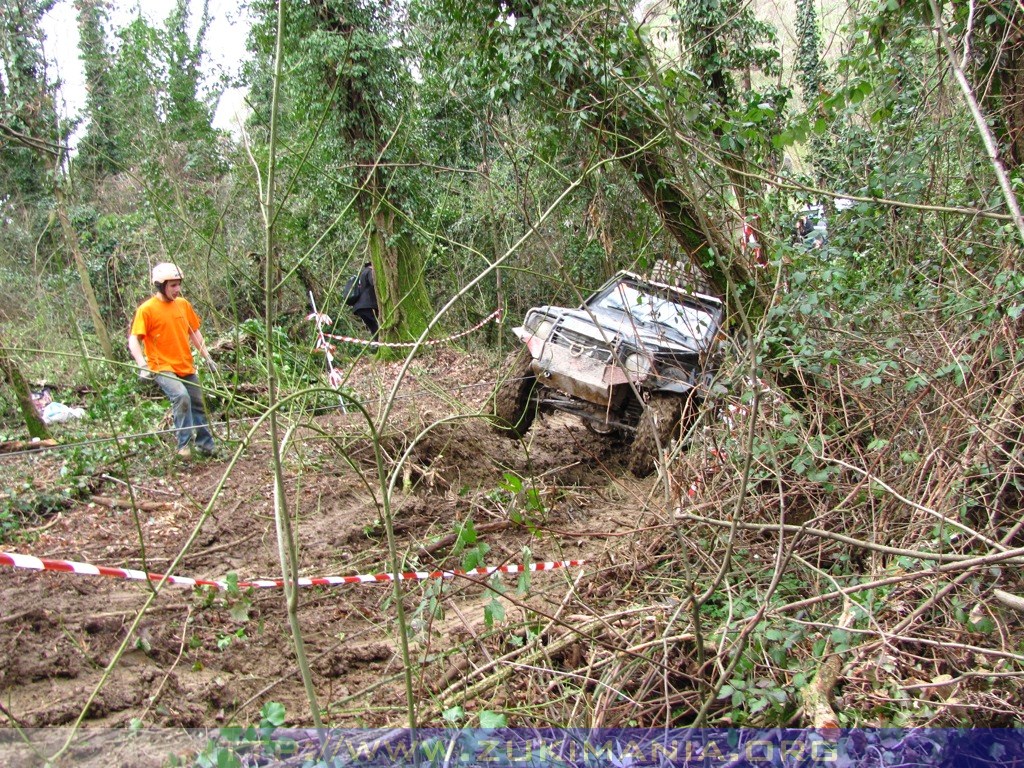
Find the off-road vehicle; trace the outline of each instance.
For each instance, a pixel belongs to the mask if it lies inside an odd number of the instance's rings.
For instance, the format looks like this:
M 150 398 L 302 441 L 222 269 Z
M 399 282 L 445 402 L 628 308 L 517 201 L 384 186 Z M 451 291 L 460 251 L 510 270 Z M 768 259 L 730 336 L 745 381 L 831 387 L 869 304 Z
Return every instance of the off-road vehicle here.
M 717 344 L 724 318 L 724 304 L 714 297 L 687 293 L 678 287 L 648 280 L 629 272 L 620 272 L 576 309 L 551 306 L 530 308 L 522 325 L 513 330 L 524 346 L 513 351 L 506 364 L 505 377 L 495 393 L 493 426 L 503 433 L 519 439 L 528 431 L 538 412 L 565 411 L 579 416 L 592 431 L 632 439 L 628 466 L 635 475 L 644 476 L 653 472 L 659 448 L 667 448 L 682 426 L 687 426 L 709 392 L 717 367 Z

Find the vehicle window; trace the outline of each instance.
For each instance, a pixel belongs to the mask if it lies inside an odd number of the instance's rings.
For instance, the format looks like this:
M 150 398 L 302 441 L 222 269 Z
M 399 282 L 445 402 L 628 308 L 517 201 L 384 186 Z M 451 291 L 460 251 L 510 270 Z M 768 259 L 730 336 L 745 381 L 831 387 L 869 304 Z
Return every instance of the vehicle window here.
M 660 324 L 668 326 L 685 336 L 701 340 L 707 335 L 713 324 L 712 314 L 696 307 L 671 301 L 656 295 L 640 291 L 635 287 L 625 283 L 618 283 L 596 301 L 596 307 L 626 312 L 632 316 L 637 323 L 648 325 Z

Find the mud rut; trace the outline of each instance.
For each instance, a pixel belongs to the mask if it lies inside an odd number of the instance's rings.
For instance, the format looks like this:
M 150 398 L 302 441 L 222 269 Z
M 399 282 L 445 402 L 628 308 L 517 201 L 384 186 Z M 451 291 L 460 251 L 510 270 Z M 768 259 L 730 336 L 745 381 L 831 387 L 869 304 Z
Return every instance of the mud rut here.
M 508 620 L 519 624 L 529 604 L 545 615 L 558 614 L 574 581 L 577 596 L 610 590 L 608 566 L 635 546 L 631 536 L 616 536 L 637 527 L 653 482 L 638 483 L 626 473 L 616 445 L 595 438 L 570 416 L 541 418 L 524 443 L 502 439 L 477 418 L 439 424 L 415 448 L 401 489 L 393 497 L 398 538 L 410 565 L 424 570 L 463 567 L 451 540 L 456 522 L 471 518 L 488 548 L 485 565 L 522 562 L 525 547 L 535 560 L 587 559 L 586 569 L 533 574 L 527 595 L 515 596 L 516 577 L 503 577 L 513 599 L 502 600 Z M 259 708 L 268 700 L 285 704 L 289 725 L 309 724 L 308 704 L 294 662 L 281 590 L 263 588 L 252 595 L 247 620 L 236 598 L 170 585 L 162 590 L 87 713 L 84 728 L 125 726 L 135 718 L 151 726 L 208 727 L 259 722 Z M 96 577 L 4 569 L 0 594 L 0 725 L 31 728 L 74 723 L 149 592 L 148 584 Z M 302 589 L 300 619 L 326 725 L 369 727 L 405 724 L 406 705 L 390 584 Z M 43 557 L 162 572 L 179 550 L 223 474 L 227 461 L 175 465 L 167 458 L 165 473 L 134 479 L 146 560 L 131 512 L 118 504 L 129 496 L 123 483 L 106 482 L 94 500 L 74 504 L 36 535 L 3 548 Z M 372 451 L 355 416 L 334 411 L 315 420 L 328 438 L 306 429 L 289 459 L 290 496 L 300 548 L 301 576 L 326 576 L 387 571 L 385 538 L 371 489 L 338 453 L 341 445 L 372 484 Z M 523 706 L 527 694 L 512 684 L 481 690 L 471 688 L 471 671 L 501 654 L 507 639 L 485 627 L 484 608 L 494 597 L 482 584 L 464 580 L 421 583 L 408 586 L 405 603 L 413 624 L 414 681 L 421 724 L 443 725 L 442 709 L 457 703 L 470 713 Z M 269 448 L 265 440 L 250 446 L 227 480 L 223 494 L 177 573 L 200 578 L 272 578 L 280 575 L 274 532 Z M 441 351 L 423 362 L 407 382 L 383 442 L 392 460 L 424 426 L 447 416 L 478 412 L 490 393 L 491 369 L 460 354 Z M 506 471 L 533 478 L 545 511 L 531 513 L 530 528 L 510 522 L 515 501 L 498 487 Z M 350 382 L 373 410 L 399 366 L 360 362 Z M 45 454 L 21 460 L 37 463 L 40 477 L 52 472 L 60 457 Z M 425 608 L 430 596 L 438 597 L 444 616 L 432 618 Z

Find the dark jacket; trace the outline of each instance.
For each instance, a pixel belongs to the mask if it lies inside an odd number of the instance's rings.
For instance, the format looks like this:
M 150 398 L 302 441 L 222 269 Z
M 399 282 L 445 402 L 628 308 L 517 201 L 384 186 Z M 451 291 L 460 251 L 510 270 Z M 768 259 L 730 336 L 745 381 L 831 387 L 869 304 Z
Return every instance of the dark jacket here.
M 378 305 L 375 288 L 375 279 L 372 265 L 366 263 L 360 272 L 358 281 L 359 293 L 355 303 L 352 307 L 354 311 L 365 309 L 370 309 L 376 312 Z

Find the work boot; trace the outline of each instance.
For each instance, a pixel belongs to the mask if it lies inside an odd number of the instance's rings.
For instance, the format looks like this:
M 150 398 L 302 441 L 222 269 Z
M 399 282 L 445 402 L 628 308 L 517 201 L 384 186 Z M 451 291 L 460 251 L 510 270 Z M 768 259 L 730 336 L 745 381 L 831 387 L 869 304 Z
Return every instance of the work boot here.
M 191 458 L 191 451 L 190 447 L 186 445 L 186 446 L 180 449 L 176 452 L 177 457 L 184 460 Z

